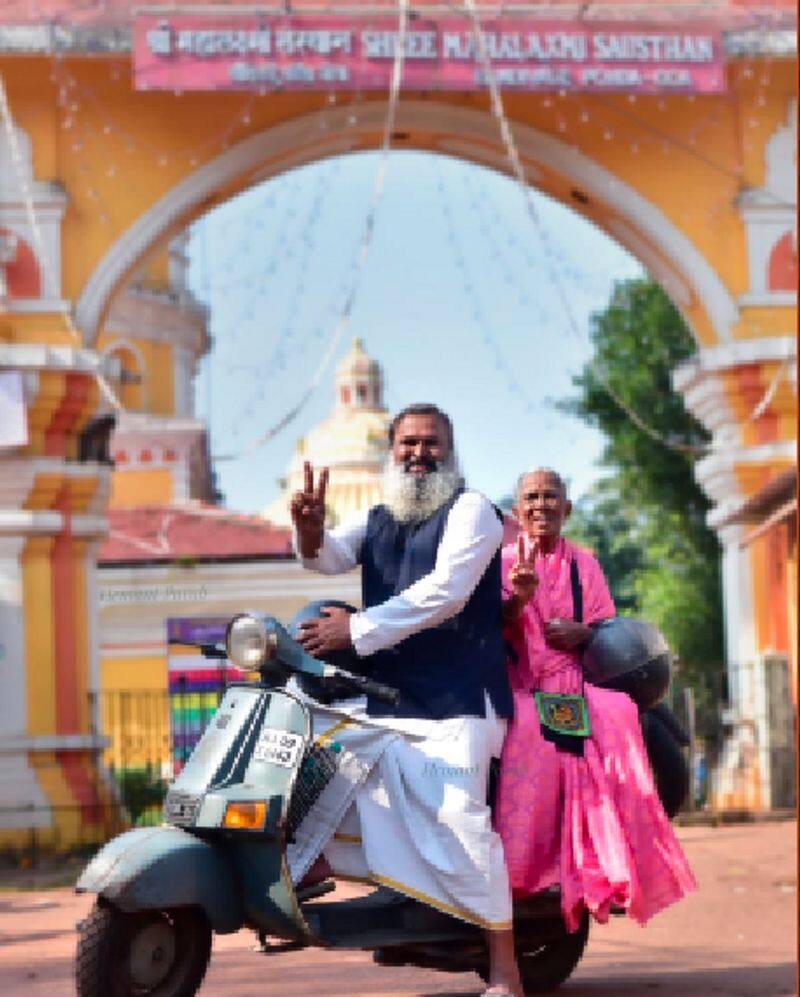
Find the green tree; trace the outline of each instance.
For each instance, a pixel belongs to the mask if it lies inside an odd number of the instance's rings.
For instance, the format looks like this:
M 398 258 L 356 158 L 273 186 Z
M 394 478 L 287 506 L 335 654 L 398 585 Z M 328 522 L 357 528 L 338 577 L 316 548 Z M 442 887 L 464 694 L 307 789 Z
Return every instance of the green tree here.
M 617 283 L 607 308 L 592 316 L 590 333 L 595 357 L 573 381 L 580 393 L 560 406 L 604 432 L 607 441 L 601 461 L 610 474 L 576 511 L 572 534 L 594 548 L 609 577 L 620 608 L 653 620 L 662 630 L 688 673 L 719 667 L 723 657 L 719 541 L 705 523 L 710 503 L 693 478 L 694 461 L 709 441 L 708 433 L 686 410 L 679 395 L 671 387 L 671 371 L 697 348 L 684 320 L 660 287 L 647 277 Z M 663 445 L 641 428 L 611 395 L 597 374 L 598 368 L 618 399 L 674 448 Z
M 639 610 L 639 601 L 635 583 L 636 573 L 643 563 L 641 544 L 635 539 L 633 526 L 621 504 L 613 480 L 603 479 L 588 493 L 575 502 L 572 513 L 565 526 L 565 535 L 575 542 L 592 550 L 602 565 L 610 591 L 618 612 L 636 614 Z

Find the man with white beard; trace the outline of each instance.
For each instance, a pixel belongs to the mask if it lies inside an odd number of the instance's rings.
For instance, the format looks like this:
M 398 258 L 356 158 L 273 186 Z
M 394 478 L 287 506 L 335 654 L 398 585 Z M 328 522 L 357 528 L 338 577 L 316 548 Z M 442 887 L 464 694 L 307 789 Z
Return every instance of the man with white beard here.
M 314 711 L 315 736 L 321 743 L 335 734 L 345 761 L 301 827 L 287 853 L 295 880 L 328 866 L 337 874 L 370 879 L 486 929 L 490 958 L 489 994 L 523 995 L 514 953 L 511 900 L 501 843 L 492 828 L 486 790 L 491 759 L 499 756 L 511 705 L 501 634 L 500 548 L 503 532 L 499 514 L 483 495 L 465 488 L 457 464 L 451 421 L 436 405 L 420 404 L 403 409 L 391 423 L 383 503 L 330 531 L 324 529 L 327 469 L 322 469 L 315 489 L 311 465 L 306 464 L 304 488 L 290 502 L 297 549 L 304 566 L 328 575 L 362 567 L 363 611 L 351 613 L 340 607 L 326 607 L 324 615 L 301 623 L 299 641 L 317 658 L 344 648 L 354 648 L 364 674 L 401 692 L 395 706 L 372 698 Z

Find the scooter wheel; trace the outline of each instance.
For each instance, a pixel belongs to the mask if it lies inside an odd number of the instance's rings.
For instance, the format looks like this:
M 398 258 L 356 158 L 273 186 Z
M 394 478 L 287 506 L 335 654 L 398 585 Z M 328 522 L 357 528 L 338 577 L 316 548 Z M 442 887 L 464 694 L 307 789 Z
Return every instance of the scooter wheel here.
M 524 991 L 527 995 L 551 991 L 566 981 L 578 964 L 582 956 L 587 942 L 589 930 L 589 915 L 585 911 L 577 931 L 571 933 L 567 932 L 536 947 L 517 947 L 517 958 Z
M 197 908 L 187 908 L 126 913 L 99 901 L 81 924 L 76 957 L 75 973 L 77 997 L 193 997 L 200 988 L 210 958 L 211 944 L 211 928 L 204 912 Z

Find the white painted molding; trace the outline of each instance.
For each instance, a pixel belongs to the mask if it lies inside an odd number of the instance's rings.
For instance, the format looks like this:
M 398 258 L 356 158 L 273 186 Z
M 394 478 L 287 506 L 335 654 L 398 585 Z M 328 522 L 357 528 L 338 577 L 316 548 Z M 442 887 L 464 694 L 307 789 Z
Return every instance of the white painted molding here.
M 66 518 L 62 513 L 50 510 L 0 509 L 0 535 L 46 535 L 58 533 L 64 529 Z M 103 516 L 82 514 L 69 517 L 71 533 L 76 536 L 85 537 L 100 537 L 108 533 L 108 522 Z
M 101 355 L 104 361 L 114 359 L 113 355 L 116 350 L 123 349 L 130 351 L 136 360 L 137 368 L 136 372 L 140 378 L 139 386 L 141 390 L 141 407 L 146 411 L 149 405 L 149 372 L 141 350 L 134 342 L 124 337 L 115 337 L 102 348 Z M 114 378 L 115 382 L 121 378 L 123 367 L 120 361 L 119 368 L 119 378 Z
M 69 310 L 70 306 L 69 302 L 63 299 L 8 299 L 4 302 L 4 306 L 10 313 L 21 313 L 25 314 L 36 313 L 49 313 L 56 312 L 63 313 Z
M 707 520 L 709 526 L 715 528 L 737 510 L 747 496 L 742 490 L 740 481 L 735 469 L 748 464 L 769 464 L 779 461 L 796 463 L 796 440 L 788 440 L 749 446 L 735 445 L 714 450 L 695 464 L 695 477 L 716 504 L 708 513 Z
M 132 433 L 151 434 L 197 434 L 205 431 L 205 421 L 192 417 L 167 416 L 142 412 L 135 412 L 125 411 L 120 417 L 117 424 L 117 432 L 125 434 Z
M 149 248 L 194 216 L 200 205 L 223 189 L 241 189 L 295 166 L 357 147 L 373 146 L 385 119 L 385 102 L 372 100 L 364 104 L 331 108 L 298 118 L 251 136 L 187 176 L 146 210 L 108 250 L 84 286 L 76 306 L 76 320 L 88 343 L 93 343 L 112 294 L 124 277 Z M 691 241 L 655 205 L 590 158 L 557 138 L 516 123 L 513 130 L 527 170 L 538 163 L 565 176 L 594 200 L 605 205 L 651 245 L 670 267 L 693 291 L 705 309 L 719 340 L 728 340 L 739 315 L 737 304 L 714 269 Z M 400 103 L 396 127 L 424 134 L 434 146 L 452 152 L 454 139 L 462 143 L 463 158 L 502 169 L 496 160 L 502 150 L 495 120 L 486 112 L 420 100 Z
M 690 288 L 684 278 L 640 236 L 626 223 L 618 219 L 613 219 L 605 225 L 609 233 L 641 262 L 658 282 L 681 314 L 687 324 L 691 329 L 691 323 L 687 310 L 693 303 L 693 296 Z
M 768 140 L 765 147 L 765 189 L 796 208 L 797 194 L 797 174 L 796 167 L 797 145 L 797 98 L 792 98 L 788 103 L 785 124 L 778 127 Z
M 18 125 L 14 125 L 15 142 L 21 158 L 15 167 L 10 137 L 4 129 L 0 134 L 0 226 L 12 231 L 27 244 L 36 261 L 40 279 L 39 295 L 25 300 L 28 305 L 43 310 L 61 296 L 61 221 L 69 200 L 60 185 L 50 181 L 36 181 L 33 167 L 33 144 L 27 132 Z M 25 201 L 23 186 L 29 192 L 35 213 L 39 239 L 30 219 Z
M 64 734 L 66 735 L 55 735 L 27 736 L 7 738 L 0 738 L 0 755 L 7 754 L 17 754 L 21 752 L 84 751 L 102 750 L 108 746 L 109 740 L 106 736 L 94 735 Z
M 206 306 L 187 296 L 180 296 L 152 288 L 129 284 L 113 297 L 106 315 L 103 329 L 107 334 L 159 342 L 179 343 L 189 348 L 199 357 L 207 351 L 209 346 L 207 326 L 209 312 Z
M 94 374 L 103 369 L 100 355 L 91 349 L 26 343 L 0 343 L 0 367 L 40 369 L 47 368 L 86 372 Z
M 100 515 L 82 514 L 73 514 L 70 519 L 70 528 L 73 535 L 89 538 L 103 537 L 108 534 L 109 529 L 108 522 L 105 516 Z
M 61 513 L 53 511 L 37 511 L 17 509 L 0 509 L 0 535 L 9 534 L 41 535 L 61 532 L 64 520 Z
M 740 295 L 737 300 L 740 307 L 746 307 L 750 306 L 761 307 L 765 306 L 774 307 L 796 307 L 798 299 L 796 292 L 790 291 L 758 291 L 754 292 L 750 292 Z
M 247 610 L 273 613 L 285 623 L 306 602 L 318 599 L 341 599 L 360 606 L 360 572 L 356 570 L 337 576 L 325 576 L 305 570 L 295 559 L 288 558 L 279 560 L 199 563 L 189 568 L 175 564 L 130 566 L 100 565 L 97 572 L 99 612 L 98 617 L 99 652 L 101 659 L 130 659 L 167 654 L 166 619 L 178 616 L 224 616 Z
M 780 336 L 731 341 L 717 346 L 700 349 L 690 358 L 677 366 L 672 373 L 673 388 L 680 392 L 685 392 L 698 377 L 711 372 L 757 362 L 791 360 L 797 356 L 797 343 L 794 336 Z

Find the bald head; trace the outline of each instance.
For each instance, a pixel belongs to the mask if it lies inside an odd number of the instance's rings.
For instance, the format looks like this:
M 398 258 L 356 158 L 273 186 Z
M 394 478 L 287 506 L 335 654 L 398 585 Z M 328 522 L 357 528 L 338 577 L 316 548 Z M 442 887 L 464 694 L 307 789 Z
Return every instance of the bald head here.
M 518 477 L 516 487 L 516 495 L 518 499 L 526 479 L 534 475 L 548 477 L 553 484 L 561 493 L 564 499 L 568 500 L 568 494 L 566 482 L 559 473 L 550 468 L 542 467 L 537 467 L 524 472 Z

